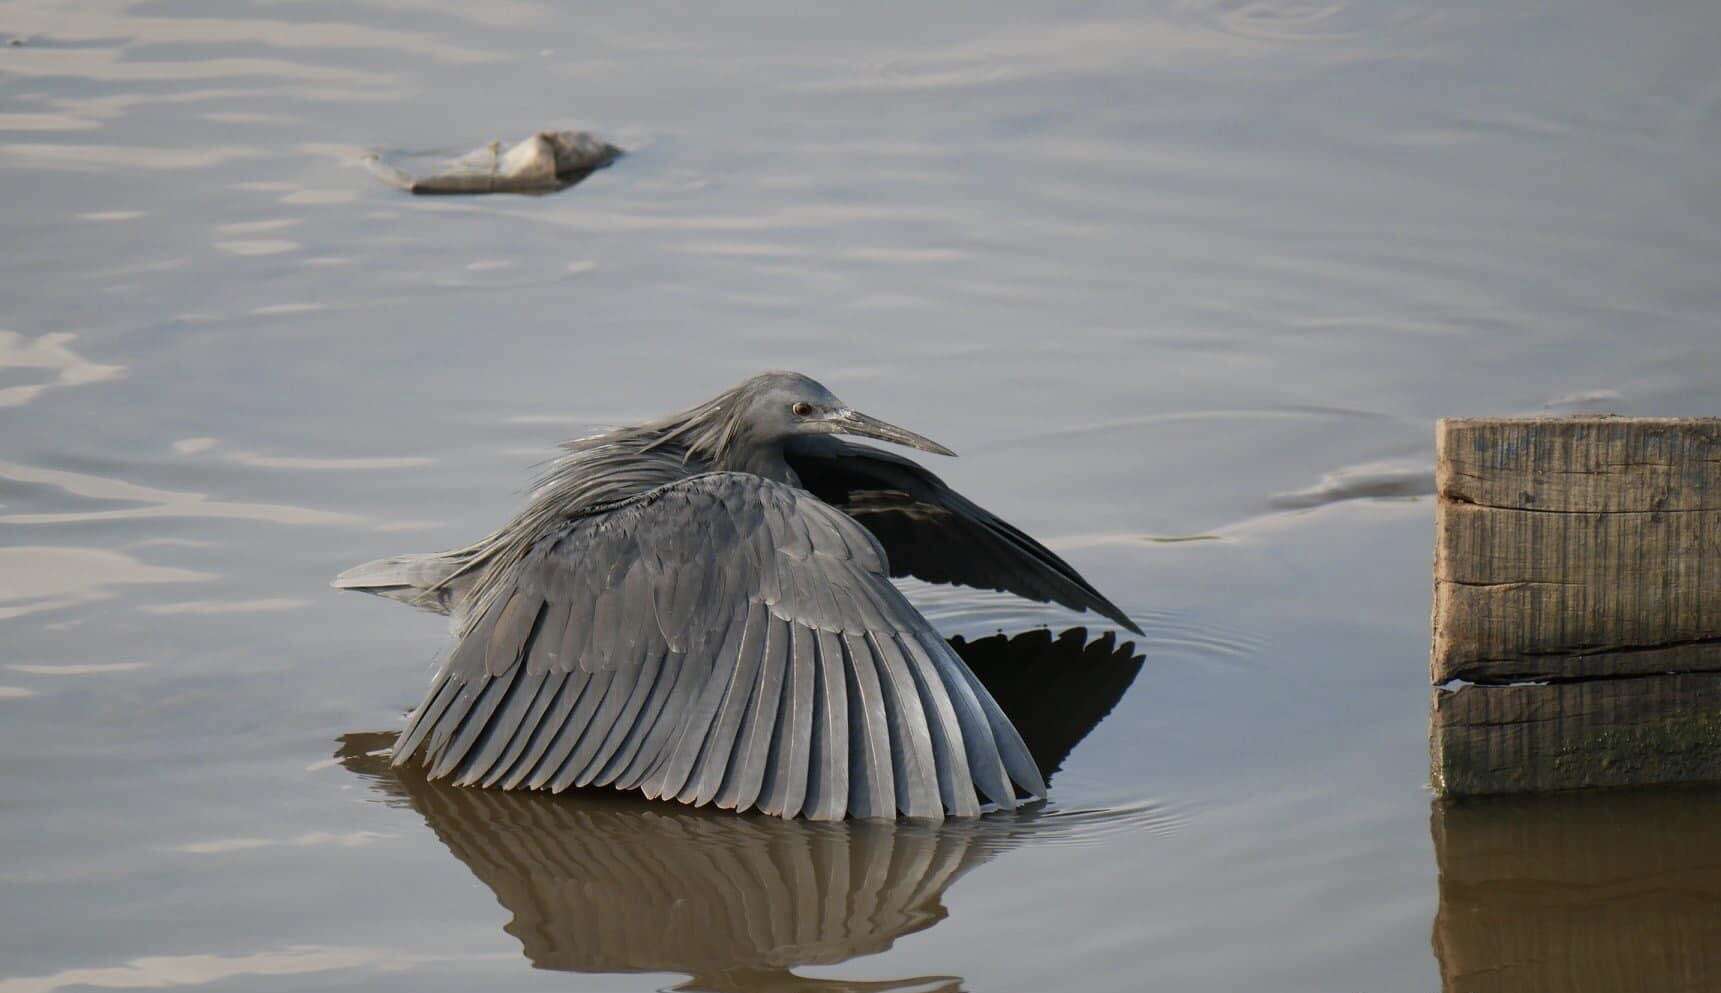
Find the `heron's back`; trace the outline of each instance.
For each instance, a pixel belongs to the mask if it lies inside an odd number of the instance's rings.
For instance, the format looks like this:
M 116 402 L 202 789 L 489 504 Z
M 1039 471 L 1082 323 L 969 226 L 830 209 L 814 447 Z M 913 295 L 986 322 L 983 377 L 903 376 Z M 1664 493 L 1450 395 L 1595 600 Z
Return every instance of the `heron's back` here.
M 709 464 L 676 443 L 664 444 L 661 431 L 633 426 L 565 443 L 565 453 L 551 461 L 522 508 L 507 524 L 470 545 L 442 552 L 400 556 L 368 562 L 345 571 L 332 582 L 335 587 L 373 593 L 437 613 L 462 615 L 475 597 L 481 598 L 485 589 L 493 586 L 540 540 L 561 530 L 573 520 L 671 482 L 711 470 Z

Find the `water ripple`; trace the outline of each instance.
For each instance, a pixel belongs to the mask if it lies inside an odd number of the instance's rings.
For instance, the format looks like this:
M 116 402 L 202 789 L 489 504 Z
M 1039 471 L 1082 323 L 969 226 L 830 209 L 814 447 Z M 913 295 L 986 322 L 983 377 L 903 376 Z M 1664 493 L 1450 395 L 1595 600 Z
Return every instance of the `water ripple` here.
M 48 390 L 115 380 L 125 375 L 126 366 L 95 364 L 66 346 L 77 337 L 69 333 L 47 334 L 31 339 L 12 331 L 0 331 L 0 369 L 24 369 L 41 370 L 50 377 L 43 382 L 0 388 L 0 407 L 21 406 L 34 400 Z
M 0 479 L 57 488 L 68 495 L 135 505 L 108 510 L 0 514 L 0 524 L 58 524 L 108 520 L 177 517 L 239 519 L 285 524 L 348 525 L 364 523 L 363 517 L 288 505 L 215 500 L 204 494 L 160 489 L 94 475 L 35 467 L 0 461 Z
M 1435 24 L 1435 11 L 1418 10 L 1416 5 L 1380 5 L 1347 3 L 1342 0 L 1184 0 L 1178 6 L 1183 15 L 1199 22 L 1211 24 L 1216 30 L 1235 37 L 1273 45 L 1375 41 L 1390 31 Z
M 137 662 L 116 662 L 112 663 L 69 663 L 11 664 L 6 667 L 13 671 L 33 675 L 60 676 L 81 676 L 135 671 L 147 668 L 147 663 Z
M 147 564 L 121 552 L 93 548 L 20 546 L 0 549 L 0 620 L 43 611 L 61 609 L 106 599 L 113 595 L 108 589 L 116 585 L 203 582 L 215 579 L 214 574 Z
M 1059 846 L 1087 847 L 1102 844 L 1120 837 L 1141 834 L 1163 837 L 1176 836 L 1197 814 L 1191 805 L 1148 799 L 1138 799 L 1110 805 L 1060 809 L 1054 806 L 1023 815 L 1019 819 L 1032 826 L 1034 842 Z
M 294 945 L 274 950 L 235 955 L 203 954 L 158 955 L 134 958 L 119 965 L 76 967 L 49 974 L 0 978 L 0 993 L 50 993 L 71 988 L 156 989 L 202 986 L 223 981 L 300 976 L 327 972 L 402 968 L 435 960 L 398 950 Z
M 1372 462 L 1346 467 L 1324 474 L 1318 483 L 1304 489 L 1273 495 L 1268 502 L 1270 507 L 1277 509 L 1306 509 L 1354 499 L 1408 498 L 1429 495 L 1435 492 L 1434 469 L 1426 458 Z

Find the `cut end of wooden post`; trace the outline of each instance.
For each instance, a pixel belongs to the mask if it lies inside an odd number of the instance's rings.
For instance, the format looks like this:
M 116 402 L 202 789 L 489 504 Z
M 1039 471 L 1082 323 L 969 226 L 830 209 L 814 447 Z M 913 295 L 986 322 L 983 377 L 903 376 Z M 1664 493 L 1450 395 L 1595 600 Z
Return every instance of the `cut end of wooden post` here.
M 1435 689 L 1431 727 L 1432 785 L 1441 794 L 1465 795 L 1721 779 L 1721 418 L 1665 419 L 1582 416 L 1511 419 L 1446 419 L 1436 431 L 1436 546 L 1430 669 Z

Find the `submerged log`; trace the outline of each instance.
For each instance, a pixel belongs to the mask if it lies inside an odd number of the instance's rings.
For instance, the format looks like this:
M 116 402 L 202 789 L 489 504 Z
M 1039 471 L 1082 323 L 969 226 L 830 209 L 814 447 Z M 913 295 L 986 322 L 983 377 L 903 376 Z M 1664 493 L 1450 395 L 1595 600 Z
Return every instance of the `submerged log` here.
M 1432 781 L 1437 793 L 1479 794 L 1692 781 L 1721 781 L 1721 419 L 1648 419 L 1586 416 L 1566 418 L 1442 420 L 1437 429 L 1436 552 L 1431 677 L 1435 687 L 1431 735 Z

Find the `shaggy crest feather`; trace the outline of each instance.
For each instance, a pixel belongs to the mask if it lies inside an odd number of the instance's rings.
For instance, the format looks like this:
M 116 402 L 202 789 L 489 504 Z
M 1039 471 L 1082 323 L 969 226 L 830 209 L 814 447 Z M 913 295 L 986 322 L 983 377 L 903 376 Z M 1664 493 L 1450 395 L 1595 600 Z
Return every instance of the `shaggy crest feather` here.
M 673 445 L 682 448 L 684 461 L 689 457 L 697 457 L 714 464 L 720 463 L 742 432 L 743 426 L 738 399 L 741 393 L 741 386 L 726 391 L 713 399 L 688 410 L 659 420 L 635 430 L 658 433 L 641 451 L 654 451 L 660 447 Z

